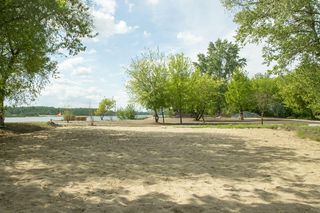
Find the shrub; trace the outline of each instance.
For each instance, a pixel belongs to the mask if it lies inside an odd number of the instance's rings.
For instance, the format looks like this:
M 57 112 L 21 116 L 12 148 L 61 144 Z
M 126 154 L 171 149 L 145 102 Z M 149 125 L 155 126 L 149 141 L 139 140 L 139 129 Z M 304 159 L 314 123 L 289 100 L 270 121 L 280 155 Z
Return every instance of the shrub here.
M 87 117 L 85 116 L 76 116 L 75 119 L 77 121 L 87 121 Z
M 117 112 L 117 117 L 121 120 L 132 120 L 136 119 L 136 113 L 134 107 L 134 105 L 130 104 L 128 105 L 124 108 L 120 108 Z
M 70 121 L 74 121 L 76 117 L 74 116 L 73 112 L 72 112 L 68 110 L 66 110 L 65 112 L 64 110 L 63 117 L 64 121 L 67 121 L 69 124 Z

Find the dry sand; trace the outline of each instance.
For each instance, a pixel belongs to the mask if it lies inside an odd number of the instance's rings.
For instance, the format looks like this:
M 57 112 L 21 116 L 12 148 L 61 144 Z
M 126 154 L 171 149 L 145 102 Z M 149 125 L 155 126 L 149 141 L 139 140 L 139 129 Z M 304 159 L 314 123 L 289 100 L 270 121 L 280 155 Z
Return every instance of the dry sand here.
M 18 135 L 0 136 L 0 212 L 146 212 L 188 212 L 192 213 L 207 212 L 320 212 L 320 143 L 299 139 L 293 133 L 280 130 L 256 129 L 205 129 L 166 127 L 67 127 L 46 131 Z

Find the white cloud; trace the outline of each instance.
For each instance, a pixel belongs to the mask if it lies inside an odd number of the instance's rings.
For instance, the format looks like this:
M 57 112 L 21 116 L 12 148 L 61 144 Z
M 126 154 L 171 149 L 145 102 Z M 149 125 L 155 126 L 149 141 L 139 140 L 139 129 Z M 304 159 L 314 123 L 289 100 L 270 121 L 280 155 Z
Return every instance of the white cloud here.
M 48 105 L 53 106 L 58 106 L 62 107 L 71 105 L 73 107 L 88 107 L 91 103 L 91 106 L 96 106 L 102 97 L 103 91 L 93 86 L 86 86 L 81 82 L 65 79 L 57 79 L 50 84 L 43 93 L 39 101 L 44 102 Z
M 115 18 L 116 6 L 116 1 L 114 0 L 95 0 L 95 2 L 96 6 L 90 10 L 94 20 L 94 25 L 97 31 L 101 37 L 108 37 L 117 34 L 125 34 L 130 32 L 137 28 L 136 26 L 129 26 L 125 21 L 121 20 L 117 21 Z M 95 41 L 99 41 L 98 37 L 97 39 L 96 37 Z
M 85 52 L 89 55 L 92 55 L 97 53 L 96 49 L 92 49 L 94 48 L 91 49 Z
M 125 3 L 128 7 L 128 12 L 130 12 L 131 13 L 133 9 L 133 7 L 136 5 L 133 3 L 129 2 L 129 0 L 125 0 Z
M 181 40 L 185 42 L 194 44 L 203 41 L 203 38 L 201 36 L 197 36 L 193 34 L 190 32 L 184 31 L 186 32 L 179 32 L 177 35 L 177 39 Z
M 240 55 L 245 58 L 247 59 L 247 65 L 246 69 L 251 77 L 252 76 L 255 74 L 260 73 L 264 73 L 271 68 L 264 64 L 264 60 L 262 56 L 262 50 L 263 46 L 262 45 L 248 44 L 247 45 L 243 47 L 240 51 Z
M 159 4 L 160 0 L 147 0 L 147 3 L 151 5 L 155 5 Z
M 87 64 L 89 63 L 81 56 L 75 56 L 77 57 L 69 58 L 67 59 L 58 65 L 58 70 L 61 72 L 71 72 L 72 75 L 77 76 L 87 76 L 91 74 L 93 69 L 89 66 Z
M 92 68 L 90 67 L 77 67 L 77 68 L 73 70 L 72 74 L 78 76 L 86 76 L 91 74 L 92 72 Z
M 123 89 L 119 89 L 121 90 L 117 90 L 113 97 L 113 98 L 116 102 L 117 108 L 124 107 L 129 103 L 130 97 L 129 99 L 127 92 Z
M 58 65 L 58 69 L 61 71 L 69 71 L 75 69 L 75 67 L 76 67 L 84 63 L 84 58 L 80 56 L 75 56 L 77 57 L 69 58 L 67 59 Z
M 104 13 L 111 14 L 115 14 L 116 8 L 116 1 L 114 0 L 95 0 L 96 6 L 99 8 L 95 10 L 98 10 Z
M 265 63 L 264 65 L 264 60 L 262 56 L 262 51 L 264 44 L 258 44 L 260 45 L 254 44 L 247 44 L 243 47 L 240 47 L 240 56 L 246 58 L 247 60 L 247 64 L 246 69 L 249 75 L 249 76 L 253 76 L 258 73 L 264 73 L 268 70 L 270 69 Z M 225 39 L 232 42 L 236 42 L 235 36 L 236 36 L 236 29 L 232 30 L 223 37 Z
M 144 31 L 143 34 L 145 38 L 147 38 L 151 36 L 151 33 L 150 33 L 146 31 Z

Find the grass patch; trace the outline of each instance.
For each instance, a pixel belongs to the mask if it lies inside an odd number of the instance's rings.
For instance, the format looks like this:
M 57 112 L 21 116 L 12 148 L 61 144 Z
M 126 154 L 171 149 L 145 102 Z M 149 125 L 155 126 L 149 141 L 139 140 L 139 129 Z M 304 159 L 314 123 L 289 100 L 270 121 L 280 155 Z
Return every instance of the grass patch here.
M 320 127 L 316 126 L 318 127 L 305 126 L 303 127 L 301 127 L 297 129 L 297 134 L 300 138 L 309 139 L 313 140 L 318 141 L 320 142 Z
M 187 126 L 185 127 L 194 128 L 219 128 L 234 129 L 238 129 L 255 128 L 260 128 L 273 129 L 277 129 L 282 125 L 274 124 L 263 124 L 265 125 L 257 124 L 214 124 L 212 125 L 197 125 Z
M 305 139 L 309 139 L 320 142 L 320 127 L 318 126 L 309 126 L 305 124 L 301 124 L 293 123 L 291 124 L 286 124 L 281 127 L 283 129 L 290 131 L 295 131 L 298 137 Z
M 263 129 L 261 128 L 268 129 L 280 129 L 290 131 L 295 131 L 300 138 L 307 139 L 315 140 L 320 142 L 320 127 L 318 126 L 309 126 L 305 124 L 294 123 L 290 123 L 288 124 L 263 124 L 265 125 L 257 124 L 221 124 L 215 125 L 217 124 L 209 125 L 199 125 L 185 126 L 184 128 L 188 127 L 189 128 L 210 128 L 241 129 L 251 129 L 249 128 L 256 129 Z M 179 127 L 182 128 L 184 127 Z

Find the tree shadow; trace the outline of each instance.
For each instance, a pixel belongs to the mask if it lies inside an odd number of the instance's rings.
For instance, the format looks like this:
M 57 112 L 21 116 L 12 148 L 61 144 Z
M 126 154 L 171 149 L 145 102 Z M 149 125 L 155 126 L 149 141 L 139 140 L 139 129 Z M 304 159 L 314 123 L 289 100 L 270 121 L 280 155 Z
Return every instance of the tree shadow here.
M 240 138 L 217 134 L 201 133 L 145 132 L 120 131 L 98 129 L 66 128 L 4 138 L 0 138 L 0 211 L 25 212 L 172 212 L 303 212 L 319 212 L 319 205 L 316 201 L 320 199 L 319 185 L 305 184 L 298 176 L 287 178 L 284 186 L 275 186 L 276 190 L 272 192 L 254 186 L 250 193 L 259 203 L 248 203 L 241 197 L 244 193 L 248 193 L 244 187 L 238 186 L 234 183 L 243 183 L 258 182 L 272 185 L 274 178 L 281 179 L 287 169 L 284 165 L 278 163 L 288 162 L 293 163 L 320 163 L 320 159 L 311 158 L 298 155 L 294 149 L 268 146 L 249 146 L 247 141 Z M 210 180 L 222 180 L 230 184 L 216 185 L 208 183 L 210 187 L 216 187 L 228 192 L 225 197 L 213 196 L 201 196 L 194 193 L 186 205 L 167 194 L 155 192 L 137 196 L 131 196 L 135 189 L 127 189 L 120 183 L 127 181 L 139 184 L 146 188 L 155 186 L 161 182 L 173 182 L 177 180 L 191 180 L 196 182 L 204 176 Z M 295 198 L 291 200 L 280 200 L 283 192 Z
M 44 123 L 7 123 L 5 126 L 0 129 L 0 137 L 11 133 L 16 134 L 23 134 L 30 133 L 47 130 L 54 128 L 53 126 L 50 126 Z

